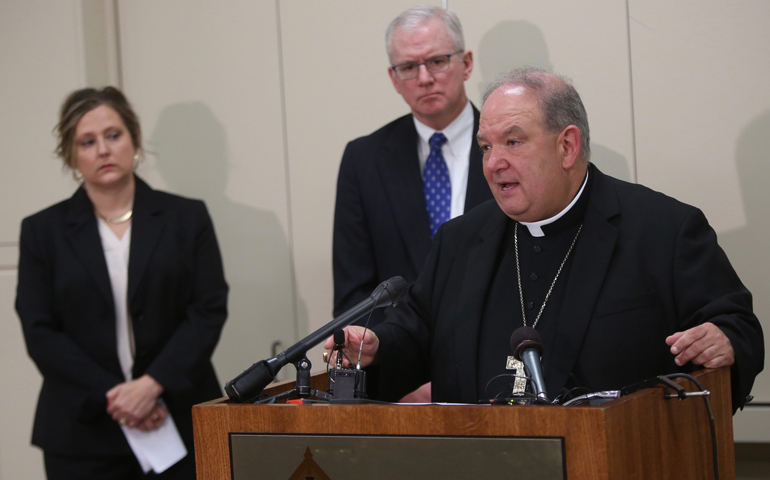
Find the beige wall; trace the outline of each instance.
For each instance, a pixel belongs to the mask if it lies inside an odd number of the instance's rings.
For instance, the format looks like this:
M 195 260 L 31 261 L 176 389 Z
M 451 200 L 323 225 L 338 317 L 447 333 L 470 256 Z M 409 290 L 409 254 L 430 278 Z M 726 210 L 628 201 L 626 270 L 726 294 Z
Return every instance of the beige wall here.
M 770 3 L 762 1 L 717 2 L 648 0 L 631 3 L 630 13 L 631 57 L 634 75 L 634 96 L 639 182 L 702 208 L 719 236 L 720 241 L 746 285 L 754 294 L 755 310 L 764 324 L 766 347 L 770 343 L 770 256 L 767 252 L 770 224 L 765 208 L 770 204 L 770 193 L 766 186 L 770 173 L 770 165 L 761 145 L 770 130 L 770 62 L 770 36 L 763 20 L 770 17 Z M 758 379 L 753 392 L 758 401 L 770 402 L 770 375 L 765 371 Z
M 340 157 L 347 141 L 372 131 L 409 110 L 389 83 L 383 37 L 388 21 L 413 2 L 312 1 L 72 0 L 56 2 L 1 0 L 0 11 L 0 137 L 5 175 L 0 176 L 0 349 L 0 382 L 5 386 L 0 437 L 0 479 L 41 478 L 40 454 L 27 445 L 39 376 L 23 350 L 20 329 L 13 310 L 18 229 L 21 218 L 69 195 L 76 186 L 53 159 L 55 112 L 67 92 L 82 86 L 121 83 L 140 116 L 150 153 L 139 173 L 155 187 L 205 199 L 212 213 L 223 250 L 227 277 L 231 287 L 231 315 L 214 358 L 222 383 L 268 354 L 274 341 L 282 349 L 332 319 L 331 244 L 335 184 Z M 770 204 L 766 183 L 770 173 L 762 142 L 770 129 L 770 36 L 763 24 L 770 15 L 770 3 L 760 0 L 717 1 L 653 0 L 512 3 L 508 0 L 451 0 L 464 24 L 467 47 L 475 52 L 475 71 L 466 86 L 477 106 L 481 86 L 500 70 L 525 63 L 547 66 L 574 79 L 591 119 L 593 159 L 606 173 L 645 184 L 704 209 L 744 281 L 754 293 L 757 313 L 763 319 L 770 318 L 770 261 L 766 240 L 770 233 L 764 206 Z M 759 425 L 770 423 L 770 413 L 757 408 L 746 422 L 736 423 L 736 439 L 770 441 Z M 766 373 L 759 377 L 754 393 L 760 401 L 770 402 L 770 379 Z M 320 366 L 317 350 L 309 358 Z M 294 375 L 290 366 L 282 376 Z
M 140 114 L 149 149 L 153 151 L 139 172 L 154 186 L 205 200 L 212 215 L 222 249 L 227 279 L 231 287 L 230 317 L 214 359 L 222 381 L 238 375 L 246 367 L 268 354 L 273 341 L 280 341 L 286 349 L 300 332 L 308 331 L 307 314 L 294 311 L 305 302 L 296 296 L 292 279 L 290 212 L 281 89 L 280 56 L 276 44 L 279 26 L 274 2 L 220 2 L 179 0 L 159 2 L 118 2 L 124 90 Z
M 50 2 L 42 0 L 2 0 L 0 4 L 0 133 L 0 164 L 4 173 L 0 177 L 0 322 L 0 381 L 2 396 L 0 417 L 0 479 L 44 479 L 41 454 L 29 445 L 35 403 L 41 382 L 40 376 L 26 354 L 20 326 L 13 307 L 16 283 L 17 243 L 21 218 L 69 195 L 75 186 L 74 180 L 62 171 L 52 152 L 56 145 L 51 130 L 57 119 L 57 109 L 65 94 L 85 83 L 86 69 L 83 59 L 82 10 L 77 1 Z

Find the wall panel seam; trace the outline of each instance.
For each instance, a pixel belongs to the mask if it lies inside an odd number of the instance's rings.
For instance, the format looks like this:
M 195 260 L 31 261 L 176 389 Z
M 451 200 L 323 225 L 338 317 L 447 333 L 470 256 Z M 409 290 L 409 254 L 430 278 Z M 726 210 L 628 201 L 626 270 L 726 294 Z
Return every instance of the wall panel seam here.
M 638 183 L 637 156 L 636 134 L 635 123 L 635 112 L 634 89 L 633 78 L 632 55 L 631 35 L 630 24 L 630 11 L 629 0 L 626 0 L 626 17 L 628 57 L 629 87 L 630 100 L 631 128 L 632 150 L 632 177 L 633 183 Z
M 114 54 L 115 68 L 115 73 L 117 77 L 115 81 L 119 89 L 123 90 L 123 77 L 122 54 L 122 46 L 120 30 L 120 13 L 118 0 L 112 0 L 111 18 L 106 19 L 111 22 L 114 29 L 114 39 L 115 43 L 113 52 L 108 52 L 108 55 Z
M 295 263 L 295 247 L 293 231 L 293 217 L 290 168 L 289 159 L 288 133 L 286 99 L 286 92 L 281 23 L 280 0 L 275 0 L 276 18 L 277 49 L 279 68 L 279 79 L 281 110 L 281 123 L 283 142 L 286 192 L 288 241 L 289 249 L 289 259 L 294 336 L 294 341 L 298 341 L 300 337 L 299 330 L 298 296 Z

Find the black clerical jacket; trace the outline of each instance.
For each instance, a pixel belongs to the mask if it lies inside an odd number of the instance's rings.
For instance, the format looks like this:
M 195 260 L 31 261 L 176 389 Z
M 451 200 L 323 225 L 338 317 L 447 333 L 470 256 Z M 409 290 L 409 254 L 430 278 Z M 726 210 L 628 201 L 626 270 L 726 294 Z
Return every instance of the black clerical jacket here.
M 623 182 L 605 175 L 591 165 L 591 175 L 595 176 L 583 223 L 583 230 L 575 248 L 560 311 L 558 330 L 551 344 L 546 345 L 542 361 L 548 393 L 552 397 L 568 384 L 570 376 L 591 391 L 619 388 L 647 378 L 677 371 L 692 371 L 692 364 L 678 368 L 665 342 L 666 336 L 711 321 L 728 336 L 736 353 L 732 374 L 734 408 L 742 405 L 765 361 L 761 326 L 752 311 L 751 295 L 741 283 L 700 210 L 642 186 Z M 493 200 L 444 225 L 437 234 L 422 273 L 405 298 L 375 330 L 380 339 L 379 358 L 380 369 L 379 396 L 393 401 L 426 381 L 433 381 L 433 401 L 474 403 L 481 398 L 477 382 L 478 337 L 485 303 L 504 244 L 507 217 Z M 503 358 L 511 352 L 499 352 Z

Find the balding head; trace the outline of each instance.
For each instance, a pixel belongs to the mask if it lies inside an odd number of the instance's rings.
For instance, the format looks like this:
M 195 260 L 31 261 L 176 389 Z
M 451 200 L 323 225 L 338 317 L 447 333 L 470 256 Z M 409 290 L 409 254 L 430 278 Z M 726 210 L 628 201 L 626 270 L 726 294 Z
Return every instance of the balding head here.
M 588 130 L 584 109 L 576 92 L 564 79 L 541 70 L 518 70 L 502 76 L 486 90 L 476 139 L 483 154 L 483 171 L 491 190 L 501 209 L 512 219 L 522 222 L 535 222 L 552 218 L 567 207 L 575 197 L 585 179 L 588 164 L 587 135 L 582 135 L 581 128 Z
M 590 135 L 587 115 L 582 100 L 568 78 L 534 67 L 523 67 L 499 75 L 496 80 L 487 86 L 483 94 L 482 104 L 486 102 L 490 95 L 497 90 L 505 86 L 522 86 L 531 92 L 537 99 L 541 111 L 543 127 L 548 133 L 557 133 L 572 125 L 576 126 L 579 130 L 581 135 L 581 148 L 580 159 L 587 164 L 590 159 Z

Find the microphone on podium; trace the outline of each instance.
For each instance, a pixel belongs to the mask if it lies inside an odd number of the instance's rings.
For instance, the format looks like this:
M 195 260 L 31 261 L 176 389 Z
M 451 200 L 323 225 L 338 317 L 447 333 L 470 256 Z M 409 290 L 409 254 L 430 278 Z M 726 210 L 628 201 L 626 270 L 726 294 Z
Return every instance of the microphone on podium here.
M 230 399 L 236 402 L 245 402 L 258 396 L 266 386 L 272 382 L 281 368 L 289 363 L 295 363 L 306 357 L 307 351 L 333 334 L 335 330 L 349 325 L 373 309 L 389 306 L 395 306 L 400 299 L 406 292 L 408 285 L 403 278 L 397 276 L 389 279 L 378 285 L 369 297 L 276 356 L 256 363 L 225 385 L 225 391 Z
M 538 399 L 547 403 L 550 403 L 547 396 L 540 360 L 543 349 L 542 341 L 540 335 L 534 328 L 524 326 L 519 328 L 514 331 L 510 339 L 510 343 L 515 358 L 523 363 L 531 379 L 533 388 Z

